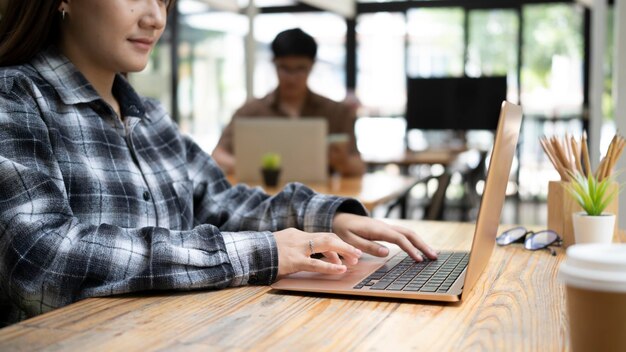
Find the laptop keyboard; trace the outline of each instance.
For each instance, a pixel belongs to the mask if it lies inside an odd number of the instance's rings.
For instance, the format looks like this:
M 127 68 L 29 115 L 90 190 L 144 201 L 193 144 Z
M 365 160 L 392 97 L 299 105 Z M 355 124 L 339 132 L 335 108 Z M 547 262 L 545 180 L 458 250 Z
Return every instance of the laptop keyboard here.
M 403 252 L 398 254 L 373 273 L 356 285 L 354 289 L 384 290 L 393 291 L 432 292 L 433 293 L 446 293 L 450 288 L 466 267 L 469 259 L 467 252 L 439 252 L 437 260 L 430 260 L 425 257 L 423 262 L 417 262 Z

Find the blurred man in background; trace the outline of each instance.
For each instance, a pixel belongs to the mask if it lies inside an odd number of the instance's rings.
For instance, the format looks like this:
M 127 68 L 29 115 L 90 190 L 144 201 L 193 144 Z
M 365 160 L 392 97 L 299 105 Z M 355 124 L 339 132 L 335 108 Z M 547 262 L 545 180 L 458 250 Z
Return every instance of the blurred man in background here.
M 278 87 L 272 92 L 262 98 L 249 101 L 236 111 L 229 125 L 225 128 L 212 156 L 226 173 L 233 173 L 236 161 L 236 157 L 233 152 L 234 132 L 233 121 L 240 117 L 281 117 L 294 119 L 316 117 L 323 117 L 328 121 L 329 139 L 328 158 L 330 170 L 345 176 L 362 175 L 365 171 L 365 166 L 360 157 L 356 144 L 354 129 L 356 118 L 356 113 L 353 107 L 343 103 L 336 102 L 312 92 L 308 87 L 307 82 L 315 61 L 317 50 L 317 45 L 314 39 L 299 28 L 284 31 L 278 34 L 271 44 L 278 80 Z

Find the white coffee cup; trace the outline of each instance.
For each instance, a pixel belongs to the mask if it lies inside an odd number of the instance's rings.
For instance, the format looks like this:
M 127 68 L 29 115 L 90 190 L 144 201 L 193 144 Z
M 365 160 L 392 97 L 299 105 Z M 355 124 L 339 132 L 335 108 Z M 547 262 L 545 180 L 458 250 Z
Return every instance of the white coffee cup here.
M 626 351 L 626 244 L 576 244 L 567 249 L 567 259 L 560 265 L 559 278 L 566 286 L 567 308 L 569 319 L 571 347 L 573 351 Z

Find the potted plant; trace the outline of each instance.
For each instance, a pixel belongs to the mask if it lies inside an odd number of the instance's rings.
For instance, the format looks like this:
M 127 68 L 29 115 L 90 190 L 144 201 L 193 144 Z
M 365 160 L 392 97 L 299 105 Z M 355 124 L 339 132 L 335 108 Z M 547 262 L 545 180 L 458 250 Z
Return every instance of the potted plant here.
M 572 214 L 575 242 L 578 243 L 611 243 L 613 239 L 616 214 L 605 212 L 606 208 L 611 204 L 618 193 L 613 185 L 615 183 L 613 177 L 607 177 L 599 179 L 591 173 L 586 176 L 579 172 L 571 173 L 571 181 L 565 184 L 566 189 L 569 193 L 584 211 L 578 212 Z
M 261 170 L 264 184 L 269 187 L 275 187 L 278 183 L 279 178 L 281 170 L 281 158 L 279 154 L 275 153 L 267 153 L 262 156 L 261 165 Z

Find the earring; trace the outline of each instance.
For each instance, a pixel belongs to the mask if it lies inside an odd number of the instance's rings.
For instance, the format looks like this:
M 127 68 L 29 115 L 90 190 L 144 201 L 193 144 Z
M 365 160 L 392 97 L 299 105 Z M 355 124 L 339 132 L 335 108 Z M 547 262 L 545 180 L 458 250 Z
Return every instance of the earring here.
M 65 20 L 65 17 L 66 13 L 64 9 L 62 9 L 62 20 Z

